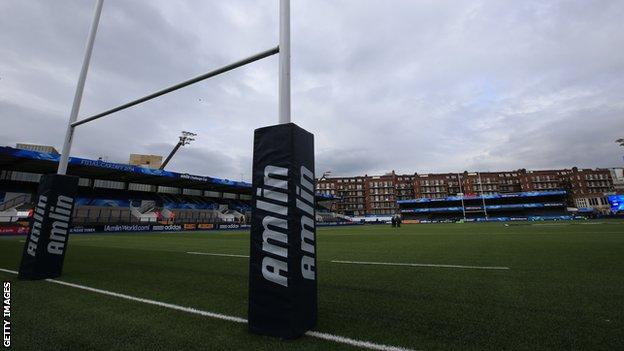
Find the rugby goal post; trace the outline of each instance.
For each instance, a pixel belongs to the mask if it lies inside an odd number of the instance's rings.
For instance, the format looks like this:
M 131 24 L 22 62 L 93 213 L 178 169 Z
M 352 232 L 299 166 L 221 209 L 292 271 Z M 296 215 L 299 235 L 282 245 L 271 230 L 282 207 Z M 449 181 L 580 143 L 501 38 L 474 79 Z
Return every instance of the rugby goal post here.
M 70 115 L 57 173 L 43 176 L 35 200 L 35 211 L 23 252 L 19 272 L 19 278 L 33 280 L 59 277 L 62 273 L 65 254 L 67 249 L 74 203 L 78 187 L 78 177 L 66 175 L 75 128 L 190 85 L 279 53 L 279 124 L 256 129 L 254 134 L 252 194 L 252 217 L 250 242 L 249 279 L 249 330 L 254 333 L 285 338 L 297 338 L 316 325 L 317 316 L 317 284 L 315 227 L 314 166 L 314 136 L 291 122 L 290 59 L 290 0 L 279 0 L 279 46 L 260 53 L 81 120 L 77 120 L 91 56 L 104 0 L 97 0 Z

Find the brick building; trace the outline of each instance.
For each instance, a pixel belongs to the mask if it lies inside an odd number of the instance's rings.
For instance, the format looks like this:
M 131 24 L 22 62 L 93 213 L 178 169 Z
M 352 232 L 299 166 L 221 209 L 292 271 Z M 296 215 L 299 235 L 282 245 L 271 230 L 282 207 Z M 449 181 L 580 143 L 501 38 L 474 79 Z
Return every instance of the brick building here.
M 365 177 L 339 177 L 325 178 L 322 180 L 317 180 L 317 192 L 324 193 L 341 199 L 341 201 L 337 202 L 332 210 L 339 213 L 365 213 L 365 193 L 366 191 L 364 181 Z
M 370 214 L 379 215 L 389 215 L 397 212 L 396 201 L 418 198 L 444 198 L 462 193 L 467 195 L 527 192 L 528 191 L 564 190 L 568 192 L 570 205 L 580 208 L 593 208 L 599 211 L 608 211 L 609 205 L 606 196 L 614 192 L 614 186 L 611 169 L 579 169 L 574 167 L 570 169 L 528 171 L 524 169 L 502 172 L 414 174 L 398 175 L 393 171 L 387 174 L 378 176 L 332 177 L 317 180 L 317 191 L 335 196 L 342 199 L 336 203 L 334 210 L 345 215 L 361 216 Z

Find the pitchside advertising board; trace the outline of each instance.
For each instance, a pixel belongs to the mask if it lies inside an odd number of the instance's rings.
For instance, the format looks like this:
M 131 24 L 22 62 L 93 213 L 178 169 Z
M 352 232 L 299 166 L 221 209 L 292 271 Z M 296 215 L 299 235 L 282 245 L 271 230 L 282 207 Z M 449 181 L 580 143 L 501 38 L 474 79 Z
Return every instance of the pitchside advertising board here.
M 315 230 L 314 167 L 314 136 L 293 123 L 256 129 L 254 137 L 252 196 L 253 206 L 251 228 L 250 266 L 249 283 L 249 329 L 254 333 L 291 339 L 302 335 L 317 324 L 317 276 Z
M 106 225 L 84 226 L 70 227 L 70 233 L 108 233 L 131 232 L 177 232 L 196 231 L 219 230 L 242 230 L 249 229 L 250 225 L 246 224 L 230 223 L 223 224 L 207 223 L 189 223 L 185 224 L 122 224 Z
M 68 242 L 69 230 L 78 183 L 78 177 L 53 174 L 55 175 L 44 175 L 40 182 L 37 195 L 35 199 L 35 207 L 30 226 L 30 230 L 25 243 L 19 273 L 19 278 L 26 279 L 42 279 L 58 277 L 61 273 Z

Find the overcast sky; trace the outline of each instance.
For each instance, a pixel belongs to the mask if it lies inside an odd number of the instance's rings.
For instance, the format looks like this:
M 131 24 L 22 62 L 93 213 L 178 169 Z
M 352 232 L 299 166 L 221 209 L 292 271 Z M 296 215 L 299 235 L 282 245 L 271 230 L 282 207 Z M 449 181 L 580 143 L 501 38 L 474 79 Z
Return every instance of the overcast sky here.
M 317 175 L 328 169 L 336 175 L 429 172 L 621 166 L 623 150 L 613 140 L 624 136 L 624 1 L 500 1 L 443 1 L 293 0 L 292 5 L 292 85 L 293 121 L 315 134 Z M 105 0 L 80 114 L 82 118 L 277 45 L 278 39 L 278 1 Z M 253 128 L 277 123 L 277 55 L 264 60 L 78 128 L 71 155 L 89 158 L 103 157 L 112 162 L 128 162 L 128 153 L 168 154 L 182 129 L 200 134 L 195 143 L 181 150 L 169 165 L 170 170 L 235 179 L 250 179 Z M 61 149 L 95 1 L 79 0 L 1 0 L 0 9 L 0 145 L 13 146 L 17 142 L 49 144 Z

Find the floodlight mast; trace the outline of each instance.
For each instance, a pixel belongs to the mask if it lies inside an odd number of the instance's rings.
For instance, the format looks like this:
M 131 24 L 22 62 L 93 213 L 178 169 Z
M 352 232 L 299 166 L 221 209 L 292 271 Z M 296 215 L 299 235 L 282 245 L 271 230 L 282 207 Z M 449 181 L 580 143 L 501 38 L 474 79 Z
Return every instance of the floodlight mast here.
M 291 123 L 291 94 L 290 81 L 291 80 L 290 65 L 290 0 L 280 0 L 279 41 L 279 124 Z
M 180 147 L 183 146 L 190 144 L 191 142 L 195 140 L 196 133 L 194 133 L 186 131 L 182 131 L 180 136 L 179 137 L 179 141 L 173 149 L 159 168 L 161 170 L 163 170 Z
M 318 180 L 321 181 L 327 178 L 332 173 L 331 170 L 330 170 L 323 172 L 323 173 L 320 179 Z
M 73 102 L 64 142 L 61 154 L 57 173 L 61 175 L 65 175 L 67 171 L 69 156 L 73 140 L 73 136 L 75 127 L 71 125 L 77 120 L 77 118 L 80 108 L 81 101 L 93 47 L 103 5 L 103 0 L 97 0 L 95 7 L 95 11 L 92 23 L 90 29 L 85 50 L 83 62 L 78 81 Z

